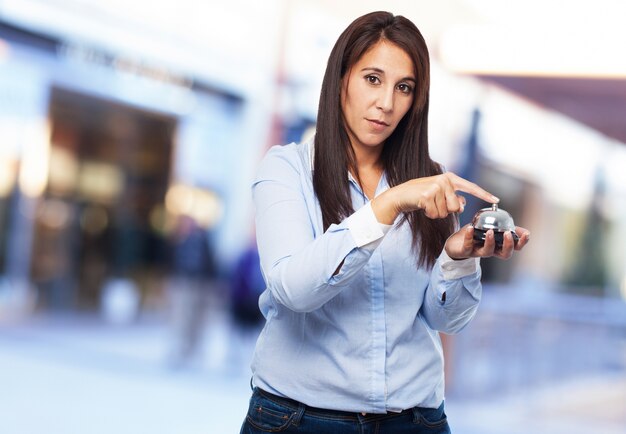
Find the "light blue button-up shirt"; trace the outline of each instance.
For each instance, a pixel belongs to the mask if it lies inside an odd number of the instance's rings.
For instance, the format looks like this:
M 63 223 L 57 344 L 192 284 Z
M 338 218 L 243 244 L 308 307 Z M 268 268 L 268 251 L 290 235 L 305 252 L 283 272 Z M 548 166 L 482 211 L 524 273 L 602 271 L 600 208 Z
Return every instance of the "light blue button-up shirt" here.
M 411 251 L 411 232 L 407 224 L 387 230 L 377 222 L 366 197 L 354 179 L 350 180 L 354 214 L 324 232 L 321 213 L 312 184 L 312 141 L 271 148 L 261 163 L 253 187 L 253 198 L 256 210 L 256 230 L 262 270 L 267 286 L 258 301 L 266 323 L 258 339 L 252 364 L 254 385 L 277 395 L 287 397 L 315 407 L 356 412 L 378 413 L 393 412 L 417 406 L 437 408 L 444 398 L 443 352 L 438 332 L 455 333 L 462 329 L 475 314 L 481 295 L 479 259 L 453 261 L 443 251 L 432 270 L 417 268 L 415 255 Z M 384 175 L 377 189 L 376 196 L 388 188 Z M 343 260 L 339 274 L 333 274 Z

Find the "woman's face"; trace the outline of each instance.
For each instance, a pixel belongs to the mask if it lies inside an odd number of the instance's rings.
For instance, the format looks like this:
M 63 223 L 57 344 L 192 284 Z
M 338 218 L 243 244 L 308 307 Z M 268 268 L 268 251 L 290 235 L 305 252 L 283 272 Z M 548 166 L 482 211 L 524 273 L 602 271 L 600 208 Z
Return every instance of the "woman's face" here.
M 364 54 L 345 75 L 342 82 L 341 103 L 346 126 L 352 145 L 357 150 L 381 146 L 392 133 L 400 121 L 410 108 L 413 102 L 416 83 L 413 64 L 409 56 L 402 49 L 390 42 L 381 40 Z

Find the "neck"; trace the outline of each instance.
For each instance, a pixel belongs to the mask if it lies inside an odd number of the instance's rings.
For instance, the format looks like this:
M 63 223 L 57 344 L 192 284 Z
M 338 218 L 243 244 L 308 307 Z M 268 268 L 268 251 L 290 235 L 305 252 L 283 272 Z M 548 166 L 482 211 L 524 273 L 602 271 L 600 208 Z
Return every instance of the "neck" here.
M 372 199 L 375 195 L 376 190 L 383 172 L 383 167 L 381 159 L 382 146 L 370 147 L 356 147 L 352 146 L 355 156 L 355 162 L 356 166 L 352 173 L 353 177 L 355 177 L 366 197 Z
M 359 172 L 366 171 L 382 171 L 382 166 L 381 156 L 382 150 L 382 146 L 370 147 L 360 147 L 352 145 L 352 148 L 354 152 L 356 168 Z

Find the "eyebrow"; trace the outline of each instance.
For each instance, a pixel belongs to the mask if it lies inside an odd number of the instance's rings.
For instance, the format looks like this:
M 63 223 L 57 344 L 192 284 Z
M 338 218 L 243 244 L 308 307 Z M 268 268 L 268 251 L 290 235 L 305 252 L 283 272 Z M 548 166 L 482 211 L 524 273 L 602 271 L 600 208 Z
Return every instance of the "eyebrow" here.
M 366 67 L 361 70 L 361 72 L 370 71 L 376 72 L 378 73 L 385 74 L 385 71 L 379 68 L 375 67 Z M 416 79 L 410 75 L 399 80 L 399 82 L 402 81 L 411 81 L 415 83 L 416 83 Z

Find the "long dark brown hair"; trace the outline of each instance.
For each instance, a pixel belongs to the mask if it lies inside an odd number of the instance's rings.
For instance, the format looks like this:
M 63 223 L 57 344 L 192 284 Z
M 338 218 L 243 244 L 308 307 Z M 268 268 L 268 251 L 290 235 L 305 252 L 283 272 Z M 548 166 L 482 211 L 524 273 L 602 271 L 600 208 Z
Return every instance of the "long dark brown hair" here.
M 427 46 L 417 27 L 409 19 L 386 12 L 373 12 L 356 19 L 341 34 L 330 54 L 322 85 L 318 111 L 315 139 L 313 185 L 321 208 L 324 230 L 353 213 L 348 176 L 344 176 L 349 169 L 358 176 L 355 157 L 344 122 L 341 101 L 342 79 L 362 56 L 381 39 L 391 42 L 406 52 L 412 61 L 417 82 L 412 106 L 385 142 L 381 157 L 389 185 L 393 187 L 411 179 L 436 175 L 442 173 L 442 167 L 430 158 L 427 133 L 430 78 L 430 64 Z M 441 251 L 448 236 L 455 230 L 456 218 L 453 214 L 443 219 L 429 219 L 420 210 L 403 214 L 400 224 L 408 222 L 411 230 L 413 251 L 418 255 L 417 264 L 431 268 Z

